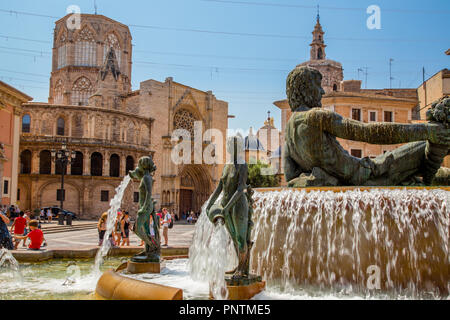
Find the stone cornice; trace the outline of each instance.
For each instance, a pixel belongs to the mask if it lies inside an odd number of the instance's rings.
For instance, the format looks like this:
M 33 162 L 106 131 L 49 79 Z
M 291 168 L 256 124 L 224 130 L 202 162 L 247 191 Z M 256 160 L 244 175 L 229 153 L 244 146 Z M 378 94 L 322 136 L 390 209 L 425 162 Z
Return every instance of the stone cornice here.
M 92 148 L 99 148 L 99 147 L 111 149 L 119 149 L 138 152 L 154 154 L 154 151 L 147 147 L 125 143 L 116 143 L 112 141 L 108 140 L 99 139 L 91 138 L 77 138 L 63 137 L 63 138 L 51 136 L 37 136 L 29 134 L 22 134 L 20 140 L 20 147 L 37 147 L 41 150 L 44 146 L 48 146 L 48 148 L 54 148 L 55 144 L 59 144 L 63 142 L 67 143 L 68 149 L 72 146 Z
M 145 117 L 131 113 L 126 112 L 118 110 L 101 108 L 99 107 L 89 106 L 67 105 L 53 104 L 34 102 L 32 103 L 27 103 L 23 104 L 23 109 L 32 108 L 39 108 L 46 109 L 47 112 L 50 108 L 56 109 L 60 109 L 74 111 L 100 112 L 105 113 L 111 113 L 128 117 L 132 117 L 140 120 L 153 122 L 154 118 L 149 117 Z

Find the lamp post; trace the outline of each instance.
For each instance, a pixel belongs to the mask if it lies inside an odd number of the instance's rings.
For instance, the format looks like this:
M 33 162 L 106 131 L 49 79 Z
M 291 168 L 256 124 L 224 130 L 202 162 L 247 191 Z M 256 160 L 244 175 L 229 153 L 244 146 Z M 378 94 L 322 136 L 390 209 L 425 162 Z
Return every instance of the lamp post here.
M 64 187 L 64 177 L 67 166 L 69 164 L 73 161 L 71 160 L 76 158 L 76 152 L 67 150 L 66 142 L 62 142 L 61 150 L 51 150 L 52 160 L 56 163 L 54 164 L 60 163 L 61 167 L 61 176 L 60 207 L 61 213 L 63 209 L 63 204 L 65 196 Z

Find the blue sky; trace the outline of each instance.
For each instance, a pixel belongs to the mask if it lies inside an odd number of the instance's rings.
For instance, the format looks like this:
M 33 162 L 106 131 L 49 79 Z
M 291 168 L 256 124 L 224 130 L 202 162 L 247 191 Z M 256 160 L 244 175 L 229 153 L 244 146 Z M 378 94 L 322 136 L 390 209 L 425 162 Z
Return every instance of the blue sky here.
M 450 57 L 443 54 L 450 46 L 450 0 L 407 1 L 365 0 L 354 1 L 308 0 L 222 0 L 131 0 L 126 2 L 113 0 L 97 0 L 98 13 L 129 25 L 133 38 L 133 62 L 132 79 L 133 89 L 138 89 L 139 82 L 149 79 L 163 81 L 167 77 L 173 77 L 175 81 L 204 90 L 212 90 L 216 97 L 229 102 L 229 113 L 237 117 L 229 120 L 229 127 L 247 129 L 250 125 L 259 129 L 270 110 L 280 128 L 280 111 L 272 103 L 285 97 L 285 79 L 289 71 L 296 65 L 309 59 L 309 46 L 315 21 L 317 4 L 321 6 L 320 14 L 325 36 L 327 58 L 342 62 L 344 69 L 344 79 L 358 79 L 358 68 L 368 67 L 367 88 L 389 88 L 389 58 L 393 58 L 392 71 L 394 79 L 391 86 L 416 88 L 422 82 L 422 66 L 426 69 L 426 78 L 449 66 Z M 35 101 L 47 101 L 51 63 L 52 35 L 55 18 L 4 12 L 10 10 L 48 16 L 63 17 L 69 5 L 78 5 L 83 13 L 94 13 L 94 0 L 68 1 L 2 0 L 0 4 L 0 79 L 15 86 L 33 97 Z M 381 30 L 369 30 L 366 25 L 367 18 L 366 7 L 375 4 L 381 8 Z M 208 32 L 181 31 L 169 29 L 194 29 Z M 364 81 L 364 76 L 359 72 L 359 78 Z M 146 28 L 137 25 L 151 26 Z

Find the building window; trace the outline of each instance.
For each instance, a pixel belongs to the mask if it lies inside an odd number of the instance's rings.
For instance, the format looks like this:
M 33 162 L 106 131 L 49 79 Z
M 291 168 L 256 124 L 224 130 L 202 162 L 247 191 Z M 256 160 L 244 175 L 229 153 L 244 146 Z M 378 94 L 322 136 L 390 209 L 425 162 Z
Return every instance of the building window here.
M 88 100 L 90 96 L 94 93 L 94 90 L 90 80 L 86 77 L 82 76 L 75 81 L 72 88 L 71 99 L 71 104 L 74 105 L 88 105 Z
M 108 202 L 109 200 L 109 191 L 107 190 L 101 190 L 101 201 L 104 202 Z
M 17 201 L 20 201 L 20 189 L 17 189 Z
M 65 134 L 65 122 L 63 118 L 58 118 L 57 123 L 57 135 L 62 136 L 66 135 Z
M 31 120 L 30 115 L 27 114 L 22 117 L 22 132 L 25 133 L 29 133 L 30 131 L 30 126 Z
M 337 91 L 337 85 L 335 84 L 333 84 L 333 91 Z
M 31 172 L 31 151 L 29 150 L 23 150 L 20 157 L 20 173 L 23 174 L 30 174 Z
M 8 196 L 9 194 L 9 182 L 10 182 L 8 178 L 4 178 L 3 183 L 3 196 Z
M 67 46 L 65 43 L 58 48 L 58 63 L 57 68 L 59 69 L 65 67 L 67 64 Z
M 351 152 L 350 152 L 352 156 L 359 158 L 362 158 L 362 150 L 360 149 L 351 149 Z
M 139 192 L 134 192 L 133 194 L 134 202 L 137 203 L 139 202 Z
M 101 154 L 97 152 L 94 152 L 91 156 L 91 175 L 94 176 L 102 176 L 103 162 L 103 158 Z
M 51 152 L 47 150 L 44 150 L 40 152 L 39 157 L 40 158 L 39 163 L 39 173 L 42 174 L 51 174 Z
M 377 122 L 377 111 L 369 111 L 369 122 Z
M 67 64 L 67 43 L 66 45 L 67 37 L 66 32 L 63 32 L 59 38 L 58 43 L 59 45 L 58 50 L 57 69 L 65 67 Z
M 84 27 L 77 36 L 75 43 L 75 66 L 97 66 L 96 59 L 96 43 L 94 35 L 88 27 Z
M 393 122 L 393 115 L 392 111 L 384 111 L 384 121 L 387 122 Z
M 361 109 L 352 108 L 352 119 L 354 120 L 361 121 Z
M 110 177 L 119 177 L 120 175 L 120 158 L 117 154 L 113 154 L 110 158 Z
M 61 190 L 62 189 L 57 189 L 57 201 L 65 201 L 65 189 Z

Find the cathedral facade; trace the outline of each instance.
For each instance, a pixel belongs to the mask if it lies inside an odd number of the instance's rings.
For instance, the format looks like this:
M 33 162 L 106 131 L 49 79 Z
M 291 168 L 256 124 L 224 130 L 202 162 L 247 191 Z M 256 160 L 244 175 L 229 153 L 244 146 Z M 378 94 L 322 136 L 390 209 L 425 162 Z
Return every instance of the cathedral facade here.
M 75 212 L 82 218 L 95 218 L 107 209 L 117 187 L 129 170 L 133 169 L 141 156 L 152 156 L 157 167 L 154 177 L 153 195 L 158 207 L 167 207 L 173 212 L 192 210 L 198 211 L 213 189 L 220 176 L 222 165 L 194 163 L 173 164 L 171 155 L 177 141 L 172 139 L 172 131 L 180 128 L 192 131 L 196 122 L 201 124 L 201 134 L 212 128 L 219 129 L 226 138 L 228 104 L 215 98 L 211 91 L 202 91 L 176 82 L 170 77 L 163 82 L 148 80 L 141 83 L 139 89 L 132 91 L 131 86 L 132 56 L 132 36 L 127 26 L 102 15 L 81 14 L 81 27 L 73 31 L 67 27 L 67 16 L 55 22 L 52 68 L 48 103 L 27 103 L 23 105 L 22 125 L 20 144 L 19 204 L 22 209 L 33 209 L 48 206 L 59 206 L 60 197 L 64 196 L 64 209 Z M 59 191 L 62 168 L 52 157 L 52 151 L 61 149 L 64 144 L 68 150 L 74 151 L 74 156 L 66 170 L 64 192 Z M 135 214 L 138 204 L 138 181 L 133 181 L 127 189 L 122 203 L 123 209 Z M 215 143 L 205 138 L 201 148 Z M 216 145 L 225 147 L 225 142 L 220 143 Z

